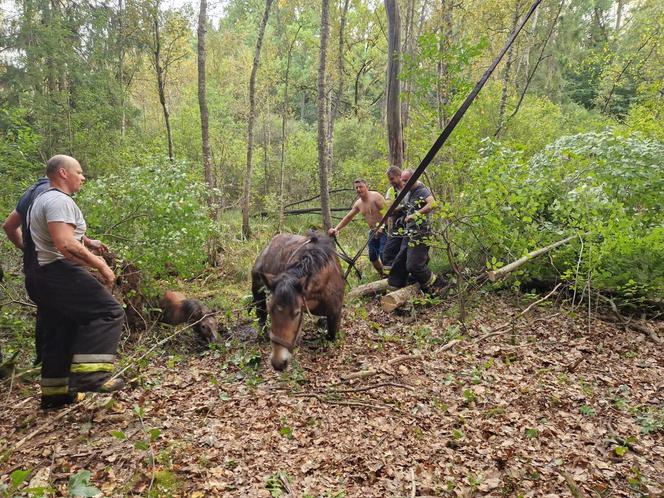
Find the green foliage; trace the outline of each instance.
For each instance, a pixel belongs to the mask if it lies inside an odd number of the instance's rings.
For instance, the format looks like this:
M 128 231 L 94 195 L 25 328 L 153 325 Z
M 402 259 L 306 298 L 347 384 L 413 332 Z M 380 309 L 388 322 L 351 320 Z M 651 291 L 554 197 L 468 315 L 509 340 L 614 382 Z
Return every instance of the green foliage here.
M 534 261 L 518 276 L 518 280 L 562 278 L 581 291 L 590 279 L 594 288 L 622 296 L 625 302 L 638 306 L 643 299 L 656 297 L 664 292 L 664 230 L 661 224 L 662 214 L 661 193 L 664 188 L 664 144 L 635 134 L 624 136 L 618 128 L 560 138 L 529 159 L 521 152 L 486 139 L 481 155 L 463 174 L 452 170 L 448 174 L 451 184 L 463 182 L 463 196 L 441 204 L 439 217 L 465 221 L 452 238 L 464 249 L 468 262 L 483 260 L 486 266 L 498 266 L 499 262 L 512 261 L 533 250 L 577 232 L 582 243 L 571 243 L 552 254 L 553 267 L 544 259 Z
M 102 492 L 97 488 L 90 485 L 91 475 L 90 471 L 82 470 L 70 477 L 69 484 L 69 495 L 73 497 L 92 497 L 100 494 Z
M 284 483 L 289 483 L 291 479 L 289 475 L 286 472 L 280 471 L 276 473 L 269 476 L 266 480 L 265 487 L 270 493 L 273 498 L 278 498 L 282 496 L 287 493 Z
M 0 111 L 0 156 L 3 162 L 2 166 L 3 180 L 0 184 L 0 208 L 3 213 L 9 213 L 15 206 L 21 193 L 29 186 L 42 174 L 44 169 L 36 160 L 39 145 L 41 138 L 30 125 L 27 119 L 27 110 L 20 108 L 9 109 L 2 107 Z
M 120 174 L 111 174 L 88 183 L 81 192 L 79 201 L 92 234 L 108 241 L 111 248 L 149 273 L 156 275 L 163 275 L 174 272 L 184 277 L 192 276 L 201 270 L 205 262 L 205 244 L 212 232 L 212 224 L 207 214 L 207 208 L 204 202 L 206 191 L 201 180 L 191 173 L 186 163 L 154 160 L 152 164 L 133 167 Z

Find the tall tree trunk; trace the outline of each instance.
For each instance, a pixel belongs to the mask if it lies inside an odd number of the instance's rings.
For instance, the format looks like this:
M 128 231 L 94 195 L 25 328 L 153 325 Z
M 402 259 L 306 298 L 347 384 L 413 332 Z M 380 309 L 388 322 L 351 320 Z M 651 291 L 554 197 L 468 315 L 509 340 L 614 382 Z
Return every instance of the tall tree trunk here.
M 328 137 L 328 164 L 330 171 L 334 171 L 334 156 L 333 158 L 334 148 L 333 139 L 335 122 L 338 115 L 344 88 L 344 36 L 346 21 L 350 0 L 344 0 L 344 3 L 341 15 L 339 32 L 337 69 L 338 77 L 337 85 L 333 99 L 331 103 L 331 109 L 329 118 Z
M 264 145 L 263 149 L 264 153 L 263 163 L 264 171 L 264 197 L 267 197 L 269 190 L 268 185 L 269 163 L 269 153 L 271 138 L 271 133 L 269 120 L 270 118 L 270 103 L 269 92 L 266 98 L 265 111 L 263 115 L 263 141 Z
M 444 128 L 447 123 L 447 106 L 450 100 L 450 86 L 449 68 L 447 62 L 440 58 L 437 64 L 437 104 L 438 124 L 440 129 Z M 450 50 L 453 29 L 452 24 L 452 13 L 453 5 L 451 0 L 441 0 L 441 24 L 439 27 L 439 49 L 440 55 Z
M 405 37 L 402 50 L 404 54 L 410 57 L 414 56 L 415 24 L 415 0 L 408 0 L 407 7 L 407 11 L 405 25 Z M 404 82 L 404 98 L 401 105 L 402 125 L 403 129 L 407 129 L 409 118 L 410 98 L 410 94 L 412 87 L 412 82 L 408 80 Z
M 331 228 L 331 218 L 329 202 L 329 197 L 327 153 L 326 106 L 326 57 L 329 29 L 329 0 L 322 0 L 321 25 L 320 48 L 318 76 L 318 154 L 322 220 L 325 230 Z
M 207 0 L 200 0 L 200 7 L 198 25 L 198 96 L 201 124 L 202 150 L 203 165 L 204 177 L 209 190 L 208 201 L 208 205 L 210 209 L 210 215 L 213 219 L 217 219 L 218 208 L 214 192 L 216 184 L 212 169 L 212 162 L 209 138 L 209 115 L 206 97 L 206 50 L 205 39 L 207 27 Z
M 398 78 L 400 70 L 400 51 L 401 47 L 400 32 L 400 20 L 398 4 L 396 0 L 385 0 L 385 6 L 388 22 L 387 80 L 386 85 L 387 100 L 386 113 L 389 151 L 389 166 L 403 167 L 403 135 L 401 119 L 400 88 L 400 83 Z
M 286 128 L 288 113 L 288 99 L 289 79 L 293 48 L 302 25 L 299 25 L 297 30 L 289 46 L 287 56 L 287 63 L 284 81 L 284 95 L 282 109 L 282 119 L 281 128 L 282 136 L 279 181 L 279 231 L 283 230 L 284 220 L 284 182 L 285 176 L 284 172 L 285 166 L 285 154 L 287 142 Z
M 242 233 L 244 237 L 250 237 L 249 214 L 251 183 L 252 163 L 254 136 L 254 126 L 256 110 L 255 97 L 255 88 L 256 76 L 259 63 L 262 44 L 264 34 L 269 15 L 270 8 L 273 0 L 266 0 L 265 7 L 258 34 L 249 85 L 249 106 L 248 129 L 247 156 L 247 162 L 243 190 L 242 215 Z
M 624 4 L 624 0 L 618 0 L 617 2 L 616 11 L 615 32 L 619 32 L 622 25 L 622 17 Z
M 159 98 L 163 113 L 167 135 L 168 151 L 169 161 L 174 162 L 172 134 L 170 124 L 170 117 L 166 99 L 165 86 L 164 69 L 162 65 L 161 54 L 161 44 L 159 20 L 159 11 L 157 6 L 153 14 L 154 58 L 155 68 L 157 79 Z
M 504 126 L 508 92 L 510 73 L 514 58 L 514 45 L 512 45 L 507 52 L 507 57 L 502 78 L 502 88 L 501 97 L 499 105 L 498 124 L 495 134 L 495 136 L 499 136 Z M 514 31 L 518 23 L 520 7 L 520 1 L 517 1 L 515 5 L 510 30 L 510 34 Z
M 523 56 L 521 56 L 514 75 L 515 86 L 518 87 L 518 83 L 521 72 L 520 67 L 522 63 L 524 64 L 523 75 L 524 84 L 520 86 L 525 87 L 527 83 L 530 70 L 531 49 L 535 47 L 537 40 L 538 27 L 539 23 L 540 9 L 538 8 L 533 15 L 531 23 L 531 35 L 528 43 L 525 44 Z
M 120 95 L 121 117 L 121 136 L 124 138 L 126 134 L 126 92 L 124 78 L 125 40 L 124 42 L 124 20 L 125 14 L 123 11 L 123 0 L 118 0 L 118 10 L 117 14 L 118 30 L 118 74 L 117 78 L 120 84 Z

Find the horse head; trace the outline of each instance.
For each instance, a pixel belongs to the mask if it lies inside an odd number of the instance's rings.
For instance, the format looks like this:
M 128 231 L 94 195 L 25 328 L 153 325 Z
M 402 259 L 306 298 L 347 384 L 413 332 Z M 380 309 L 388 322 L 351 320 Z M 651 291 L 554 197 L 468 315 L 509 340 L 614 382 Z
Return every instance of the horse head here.
M 218 322 L 215 316 L 211 315 L 207 315 L 199 321 L 196 325 L 195 330 L 206 343 L 220 343 L 221 341 L 218 331 L 219 327 Z
M 306 306 L 304 291 L 306 281 L 304 277 L 299 278 L 286 272 L 277 276 L 265 275 L 264 279 L 266 284 L 272 291 L 272 295 L 269 306 L 269 312 L 271 319 L 271 327 L 270 338 L 272 345 L 271 363 L 275 370 L 281 371 L 286 368 L 290 360 L 299 335 L 303 320 L 303 310 Z
M 219 327 L 218 320 L 202 302 L 194 299 L 183 299 L 180 304 L 183 318 L 190 323 L 194 323 L 193 329 L 204 343 L 220 343 L 221 341 L 218 331 Z

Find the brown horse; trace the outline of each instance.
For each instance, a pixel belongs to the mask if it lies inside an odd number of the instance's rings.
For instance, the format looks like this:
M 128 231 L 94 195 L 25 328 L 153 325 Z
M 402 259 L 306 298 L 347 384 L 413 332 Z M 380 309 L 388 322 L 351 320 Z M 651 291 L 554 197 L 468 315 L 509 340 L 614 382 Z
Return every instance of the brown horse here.
M 338 259 L 333 247 L 332 238 L 312 232 L 309 236 L 282 234 L 275 236 L 258 257 L 252 270 L 252 294 L 261 330 L 265 330 L 268 309 L 266 301 L 266 287 L 271 293 L 269 312 L 271 320 L 271 331 L 269 335 L 272 345 L 271 364 L 277 370 L 283 370 L 287 366 L 300 334 L 304 312 L 319 316 L 327 316 L 327 338 L 334 341 L 340 323 L 344 292 L 344 284 Z
M 199 340 L 205 343 L 221 343 L 218 333 L 219 326 L 216 318 L 200 301 L 193 299 L 187 299 L 185 295 L 179 292 L 171 291 L 167 291 L 164 296 L 159 302 L 159 306 L 162 310 L 161 321 L 168 324 L 175 325 L 185 323 L 194 323 L 193 329 L 197 333 Z

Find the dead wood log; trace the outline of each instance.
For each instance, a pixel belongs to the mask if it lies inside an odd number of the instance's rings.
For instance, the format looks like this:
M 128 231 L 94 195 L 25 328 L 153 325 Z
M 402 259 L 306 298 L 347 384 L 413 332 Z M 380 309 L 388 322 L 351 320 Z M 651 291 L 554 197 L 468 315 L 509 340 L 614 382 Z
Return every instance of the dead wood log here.
M 519 268 L 532 259 L 538 256 L 546 253 L 564 244 L 577 237 L 577 235 L 573 235 L 548 246 L 532 251 L 521 258 L 503 267 L 496 270 L 487 271 L 487 276 L 492 283 L 515 270 Z
M 420 284 L 416 283 L 402 288 L 385 295 L 381 300 L 381 304 L 383 311 L 390 312 L 398 308 L 404 304 L 418 293 L 420 289 Z
M 651 329 L 647 325 L 634 322 L 629 318 L 621 314 L 617 306 L 613 300 L 600 294 L 599 297 L 605 301 L 608 302 L 616 318 L 604 315 L 599 317 L 607 321 L 611 321 L 619 323 L 625 327 L 645 334 L 654 342 L 659 345 L 664 341 Z
M 361 285 L 354 288 L 348 293 L 348 297 L 352 298 L 357 297 L 376 294 L 382 292 L 386 290 L 388 286 L 388 278 L 380 280 Z

